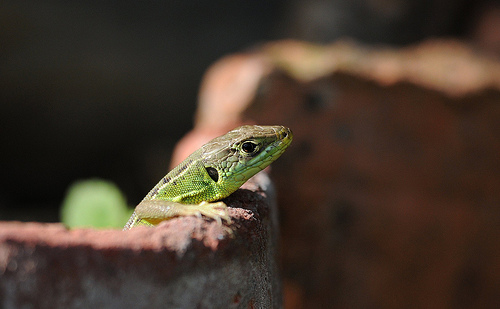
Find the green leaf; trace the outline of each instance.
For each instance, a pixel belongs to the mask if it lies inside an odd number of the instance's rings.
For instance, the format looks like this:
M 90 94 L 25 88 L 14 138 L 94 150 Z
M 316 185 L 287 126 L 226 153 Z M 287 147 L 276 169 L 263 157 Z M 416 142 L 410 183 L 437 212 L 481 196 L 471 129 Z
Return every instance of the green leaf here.
M 132 212 L 127 206 L 125 197 L 119 189 L 114 183 L 108 181 L 97 179 L 90 179 L 76 182 L 70 186 L 63 202 L 60 214 L 62 223 L 71 228 L 80 227 L 111 228 L 122 228 Z

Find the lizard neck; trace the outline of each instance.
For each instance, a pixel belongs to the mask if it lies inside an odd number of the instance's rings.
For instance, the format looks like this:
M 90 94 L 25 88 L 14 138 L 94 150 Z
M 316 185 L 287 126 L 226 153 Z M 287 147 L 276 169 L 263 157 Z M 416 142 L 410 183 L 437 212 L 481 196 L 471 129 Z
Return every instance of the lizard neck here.
M 155 187 L 146 196 L 144 200 L 156 199 L 172 201 L 186 204 L 197 203 L 204 201 L 208 202 L 218 200 L 228 195 L 227 191 L 211 179 L 206 170 L 204 165 L 201 160 L 198 151 L 191 155 L 159 181 Z

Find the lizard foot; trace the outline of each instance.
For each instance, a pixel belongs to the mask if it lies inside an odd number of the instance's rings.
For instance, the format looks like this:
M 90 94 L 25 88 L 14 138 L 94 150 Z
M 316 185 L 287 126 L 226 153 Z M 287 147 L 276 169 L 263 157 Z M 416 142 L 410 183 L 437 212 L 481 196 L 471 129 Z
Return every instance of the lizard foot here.
M 231 219 L 229 215 L 227 205 L 223 202 L 216 202 L 212 203 L 203 201 L 199 204 L 191 205 L 183 209 L 184 215 L 195 215 L 199 216 L 202 215 L 212 219 L 216 220 L 219 225 L 221 225 L 223 220 L 230 224 L 231 223 Z

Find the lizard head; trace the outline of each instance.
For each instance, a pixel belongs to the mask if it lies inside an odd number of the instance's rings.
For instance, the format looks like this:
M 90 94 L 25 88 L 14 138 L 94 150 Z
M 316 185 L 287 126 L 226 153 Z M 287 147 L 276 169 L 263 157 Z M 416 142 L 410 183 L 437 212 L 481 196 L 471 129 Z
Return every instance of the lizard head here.
M 225 190 L 227 194 L 232 193 L 250 178 L 276 160 L 285 151 L 292 141 L 293 134 L 289 128 L 282 126 L 269 126 L 248 125 L 237 128 L 222 136 L 215 138 L 200 148 L 203 154 L 205 168 L 209 176 L 221 190 Z

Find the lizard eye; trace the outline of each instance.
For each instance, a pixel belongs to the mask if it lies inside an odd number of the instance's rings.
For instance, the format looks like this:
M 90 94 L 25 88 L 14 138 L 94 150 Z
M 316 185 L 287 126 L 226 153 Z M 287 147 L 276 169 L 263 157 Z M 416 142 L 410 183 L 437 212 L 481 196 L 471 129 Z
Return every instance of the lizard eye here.
M 252 142 L 247 141 L 247 142 L 242 143 L 241 147 L 242 151 L 248 154 L 254 153 L 258 148 L 257 144 L 256 144 Z

